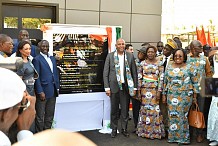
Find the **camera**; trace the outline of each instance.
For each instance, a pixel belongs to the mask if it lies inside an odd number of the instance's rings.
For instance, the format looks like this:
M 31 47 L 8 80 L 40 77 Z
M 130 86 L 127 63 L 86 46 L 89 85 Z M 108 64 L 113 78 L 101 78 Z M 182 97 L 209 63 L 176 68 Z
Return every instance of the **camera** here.
M 0 67 L 8 69 L 13 71 L 14 72 L 15 72 L 21 68 L 23 67 L 23 59 L 20 57 L 6 57 L 8 58 L 4 58 L 0 59 Z

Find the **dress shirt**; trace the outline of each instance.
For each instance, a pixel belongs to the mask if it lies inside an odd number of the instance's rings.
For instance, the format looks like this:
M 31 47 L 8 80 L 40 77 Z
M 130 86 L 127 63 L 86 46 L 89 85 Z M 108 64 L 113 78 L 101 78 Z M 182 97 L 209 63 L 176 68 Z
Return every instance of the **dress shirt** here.
M 124 74 L 124 53 L 121 55 L 118 54 L 119 62 L 120 67 L 120 71 L 121 83 L 125 83 Z
M 48 64 L 53 74 L 53 66 L 52 62 L 50 58 L 50 57 L 49 53 L 48 55 L 46 55 L 40 52 L 40 54 L 44 57 Z

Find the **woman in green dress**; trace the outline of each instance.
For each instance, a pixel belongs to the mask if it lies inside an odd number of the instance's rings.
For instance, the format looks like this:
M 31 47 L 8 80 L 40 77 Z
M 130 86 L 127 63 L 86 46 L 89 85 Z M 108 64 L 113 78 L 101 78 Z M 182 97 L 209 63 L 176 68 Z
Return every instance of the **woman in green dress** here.
M 189 125 L 187 116 L 191 105 L 193 100 L 193 97 L 196 97 L 196 92 L 199 90 L 196 90 L 197 84 L 198 84 L 198 80 L 196 76 L 196 72 L 190 65 L 186 64 L 187 56 L 187 55 L 183 49 L 176 49 L 173 54 L 173 58 L 174 62 L 170 65 L 168 67 L 166 71 L 165 70 L 164 80 L 164 84 L 163 95 L 162 99 L 164 103 L 167 103 L 169 121 L 168 122 L 169 129 L 168 130 L 168 142 L 176 142 L 179 144 L 186 144 L 190 143 Z

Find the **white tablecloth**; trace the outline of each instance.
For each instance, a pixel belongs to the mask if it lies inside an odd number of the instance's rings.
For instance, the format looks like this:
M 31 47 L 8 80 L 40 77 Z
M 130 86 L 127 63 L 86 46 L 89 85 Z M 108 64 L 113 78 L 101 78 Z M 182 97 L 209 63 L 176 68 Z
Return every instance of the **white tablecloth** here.
M 59 128 L 66 129 L 72 131 L 81 131 L 88 130 L 101 129 L 102 127 L 102 121 L 105 120 L 110 120 L 110 101 L 109 97 L 106 96 L 105 92 L 98 92 L 96 93 L 89 93 L 67 94 L 60 94 L 58 98 L 57 99 L 55 112 L 54 123 L 54 128 Z

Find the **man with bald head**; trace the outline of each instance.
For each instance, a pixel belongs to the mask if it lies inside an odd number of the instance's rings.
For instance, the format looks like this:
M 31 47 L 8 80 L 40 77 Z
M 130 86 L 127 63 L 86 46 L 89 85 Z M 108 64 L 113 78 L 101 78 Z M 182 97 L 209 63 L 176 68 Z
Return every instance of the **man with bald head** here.
M 109 96 L 110 97 L 111 105 L 111 121 L 110 125 L 112 130 L 111 137 L 114 138 L 116 137 L 117 133 L 119 114 L 119 103 L 121 107 L 121 128 L 122 128 L 121 132 L 125 137 L 129 137 L 129 133 L 127 131 L 127 127 L 129 116 L 128 112 L 129 112 L 130 95 L 131 96 L 135 96 L 137 88 L 137 70 L 134 57 L 132 53 L 125 51 L 125 41 L 121 38 L 119 38 L 116 43 L 116 50 L 113 52 L 108 54 L 105 63 L 103 75 L 104 83 L 105 90 L 108 97 Z
M 11 55 L 13 47 L 13 41 L 10 37 L 5 34 L 0 34 L 0 58 L 5 58 L 9 56 L 7 55 Z
M 29 40 L 30 42 L 29 36 L 29 32 L 26 30 L 20 30 L 18 36 L 18 42 L 14 44 L 14 47 L 12 53 L 15 53 L 17 50 L 18 45 L 20 41 L 27 40 Z M 31 46 L 31 56 L 34 57 L 38 55 L 40 51 L 39 50 L 37 47 L 38 46 L 32 45 Z
M 187 64 L 191 64 L 195 69 L 197 72 L 198 77 L 199 81 L 199 85 L 202 77 L 212 77 L 212 73 L 210 68 L 210 64 L 207 58 L 202 54 L 201 54 L 203 51 L 203 47 L 200 41 L 196 40 L 193 40 L 190 45 L 190 54 L 188 56 L 187 60 Z M 193 102 L 197 102 L 199 106 L 201 112 L 205 111 L 204 110 L 205 98 L 202 98 L 199 93 L 196 95 L 198 96 L 193 98 Z M 204 140 L 203 129 L 196 129 L 197 141 L 198 142 L 200 143 L 201 142 Z M 195 87 L 198 89 L 199 89 L 199 87 Z

